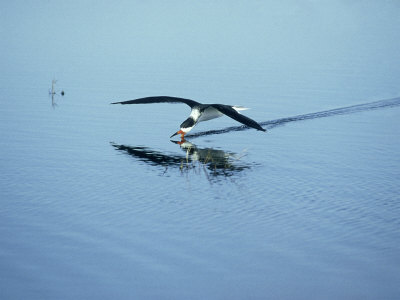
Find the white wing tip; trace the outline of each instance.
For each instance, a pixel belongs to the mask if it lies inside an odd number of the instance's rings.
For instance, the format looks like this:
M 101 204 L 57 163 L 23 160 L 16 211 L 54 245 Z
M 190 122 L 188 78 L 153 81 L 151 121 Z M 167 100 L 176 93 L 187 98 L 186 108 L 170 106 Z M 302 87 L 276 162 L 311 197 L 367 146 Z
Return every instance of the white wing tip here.
M 231 107 L 237 111 L 237 112 L 250 109 L 250 108 L 245 107 L 236 105 L 235 105 Z

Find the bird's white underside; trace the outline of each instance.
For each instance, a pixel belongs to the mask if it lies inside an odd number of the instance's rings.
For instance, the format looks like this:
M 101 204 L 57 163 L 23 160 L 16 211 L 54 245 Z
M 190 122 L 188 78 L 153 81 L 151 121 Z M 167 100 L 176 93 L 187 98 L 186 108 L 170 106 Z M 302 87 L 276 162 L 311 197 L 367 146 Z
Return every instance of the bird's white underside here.
M 218 110 L 212 107 L 210 107 L 206 109 L 201 113 L 199 109 L 192 109 L 190 116 L 195 122 L 195 125 L 191 127 L 181 128 L 182 131 L 186 133 L 188 132 L 199 122 L 207 121 L 216 118 L 223 116 L 224 114 L 222 113 Z M 238 113 L 243 110 L 247 110 L 248 108 L 240 106 L 232 106 Z

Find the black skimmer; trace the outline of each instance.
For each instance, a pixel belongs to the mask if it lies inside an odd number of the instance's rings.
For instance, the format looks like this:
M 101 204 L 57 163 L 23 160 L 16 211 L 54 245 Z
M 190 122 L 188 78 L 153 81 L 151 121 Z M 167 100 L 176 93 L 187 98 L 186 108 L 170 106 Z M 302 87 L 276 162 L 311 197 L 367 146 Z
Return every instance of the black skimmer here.
M 267 131 L 260 126 L 257 122 L 239 113 L 239 111 L 248 109 L 243 107 L 220 104 L 202 104 L 193 100 L 175 97 L 165 96 L 151 96 L 153 97 L 148 97 L 131 100 L 120 102 L 115 102 L 110 104 L 140 104 L 163 103 L 184 103 L 191 107 L 191 114 L 180 126 L 180 130 L 173 134 L 171 138 L 176 135 L 181 134 L 181 139 L 184 140 L 184 135 L 190 131 L 197 123 L 226 115 L 231 118 L 245 125 L 261 131 Z

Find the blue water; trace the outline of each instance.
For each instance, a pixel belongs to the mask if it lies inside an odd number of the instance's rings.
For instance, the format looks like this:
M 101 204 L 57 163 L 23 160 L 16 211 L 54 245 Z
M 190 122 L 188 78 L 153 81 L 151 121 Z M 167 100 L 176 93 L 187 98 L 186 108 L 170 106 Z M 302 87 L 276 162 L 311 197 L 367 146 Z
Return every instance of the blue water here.
M 398 1 L 317 3 L 312 1 L 258 2 L 205 1 L 197 3 L 175 1 L 125 2 L 12 2 L 0 4 L 0 133 L 0 299 L 397 299 L 400 293 L 400 135 L 400 29 Z M 179 104 L 141 105 L 109 105 L 113 102 L 153 95 L 165 95 L 189 98 L 201 102 L 240 105 L 252 108 L 242 113 L 260 122 L 267 132 L 244 128 L 232 119 L 225 117 L 198 124 L 181 146 L 169 139 L 189 113 L 189 107 Z M 48 95 L 54 78 L 56 95 Z

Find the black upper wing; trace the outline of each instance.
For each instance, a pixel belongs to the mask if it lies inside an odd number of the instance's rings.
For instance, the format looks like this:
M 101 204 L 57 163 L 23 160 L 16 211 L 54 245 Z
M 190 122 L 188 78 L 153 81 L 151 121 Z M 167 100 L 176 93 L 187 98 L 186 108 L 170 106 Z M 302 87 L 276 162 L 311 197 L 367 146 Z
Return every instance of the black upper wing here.
M 219 104 L 213 104 L 212 106 L 217 109 L 222 113 L 243 124 L 261 131 L 266 131 L 265 129 L 260 126 L 257 122 L 241 114 L 240 114 L 234 109 L 231 106 Z
M 152 97 L 148 97 L 131 100 L 120 102 L 115 102 L 110 104 L 141 104 L 162 103 L 184 103 L 188 105 L 192 108 L 194 106 L 199 105 L 201 104 L 193 100 L 182 98 L 166 96 L 150 96 Z

